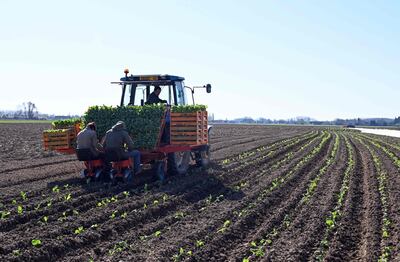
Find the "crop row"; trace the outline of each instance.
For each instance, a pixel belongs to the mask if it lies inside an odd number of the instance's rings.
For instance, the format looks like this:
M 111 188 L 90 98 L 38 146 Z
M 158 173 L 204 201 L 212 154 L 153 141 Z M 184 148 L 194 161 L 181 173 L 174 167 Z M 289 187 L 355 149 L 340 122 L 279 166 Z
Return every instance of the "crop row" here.
M 272 244 L 273 240 L 277 237 L 282 230 L 284 230 L 290 226 L 292 221 L 299 211 L 304 205 L 307 205 L 315 190 L 322 175 L 326 173 L 328 169 L 335 161 L 338 152 L 340 141 L 338 134 L 334 132 L 335 136 L 335 141 L 332 149 L 330 152 L 329 156 L 322 167 L 318 171 L 317 176 L 313 179 L 312 179 L 307 188 L 307 190 L 304 194 L 301 200 L 295 208 L 290 210 L 287 214 L 285 214 L 281 224 L 275 227 L 263 237 L 255 239 L 249 243 L 249 250 L 246 255 L 241 261 L 246 262 L 252 260 L 258 257 L 263 257 L 267 252 L 268 246 Z
M 379 157 L 373 149 L 361 139 L 357 137 L 357 140 L 367 148 L 373 159 L 375 169 L 377 173 L 378 187 L 382 209 L 381 235 L 383 240 L 381 246 L 381 254 L 378 261 L 381 262 L 387 261 L 390 257 L 391 251 L 393 247 L 387 240 L 390 235 L 391 218 L 390 220 L 388 209 L 388 194 L 387 190 L 388 176 L 387 171 L 383 167 L 383 165 Z
M 223 221 L 222 225 L 217 226 L 213 229 L 216 237 L 222 233 L 228 232 L 232 226 L 236 227 L 240 227 L 240 224 L 249 219 L 245 217 L 251 217 L 253 212 L 257 212 L 260 210 L 256 208 L 260 205 L 262 205 L 263 201 L 267 199 L 268 194 L 275 190 L 288 180 L 290 176 L 299 170 L 312 160 L 312 159 L 322 148 L 330 138 L 331 135 L 328 133 L 323 133 L 322 140 L 311 152 L 302 158 L 298 163 L 293 166 L 293 168 L 284 175 L 281 176 L 281 179 L 275 180 L 266 187 L 262 189 L 253 197 L 246 202 L 244 207 L 239 209 L 233 210 L 229 212 L 228 216 Z M 194 242 L 185 246 L 181 246 L 176 250 L 181 250 L 182 247 L 184 250 L 189 249 L 191 250 L 196 249 Z M 288 153 L 288 157 L 292 159 L 293 155 Z M 307 146 L 303 146 L 300 150 L 304 150 Z M 276 168 L 278 168 L 278 165 L 272 165 Z M 264 171 L 268 173 L 268 170 Z M 262 170 L 260 173 L 264 173 Z M 311 140 L 309 146 L 312 142 Z
M 196 249 L 200 249 L 205 247 L 209 241 L 208 237 L 204 236 L 196 236 L 192 235 L 190 238 L 195 240 L 194 242 L 186 245 L 181 245 L 176 249 L 178 250 L 172 258 L 174 260 L 179 260 L 185 258 L 183 257 L 191 256 Z M 224 205 L 225 201 L 224 194 L 218 194 L 220 195 L 210 196 L 206 199 L 197 203 L 197 211 L 191 213 L 192 215 L 198 212 L 203 213 L 209 208 L 214 207 L 212 208 L 217 208 L 216 204 L 217 205 Z M 230 219 L 225 219 L 224 226 L 220 227 L 216 225 L 215 230 L 220 232 L 224 232 L 226 228 L 230 225 Z M 231 217 L 233 213 L 238 214 L 234 211 L 228 211 L 227 217 Z M 191 215 L 187 215 L 184 220 L 191 219 Z M 310 144 L 314 142 L 316 138 L 308 143 Z M 268 170 L 263 170 L 266 172 L 261 172 L 265 174 Z M 174 225 L 169 225 L 168 228 L 170 228 Z M 248 184 L 248 182 L 243 182 L 243 184 Z M 196 214 L 196 219 L 200 219 L 199 218 Z M 244 177 L 248 179 L 248 175 Z M 207 230 L 201 232 L 209 232 Z M 164 232 L 166 230 L 159 230 Z M 131 243 L 129 240 L 127 243 Z M 175 222 L 179 223 L 180 221 Z
M 295 138 L 277 142 L 269 146 L 265 147 L 261 147 L 253 151 L 247 152 L 243 155 L 236 156 L 236 159 L 226 159 L 222 161 L 222 165 L 234 162 L 236 167 L 229 166 L 227 171 L 232 172 L 238 172 L 242 170 L 246 170 L 248 166 L 253 165 L 262 161 L 270 160 L 274 157 L 278 156 L 280 153 L 290 149 L 297 145 L 303 141 L 306 141 L 311 138 L 316 137 L 317 133 L 313 132 L 308 133 L 308 134 Z M 267 152 L 267 154 L 257 154 L 253 159 L 249 160 L 243 156 L 252 156 L 259 152 L 259 153 Z M 242 160 L 244 160 L 244 164 L 241 164 Z
M 274 142 L 274 143 L 266 145 L 261 146 L 254 149 L 242 152 L 240 154 L 230 157 L 228 157 L 220 161 L 219 162 L 223 165 L 227 165 L 231 163 L 235 163 L 235 165 L 238 161 L 252 157 L 258 158 L 260 156 L 257 154 L 268 151 L 268 156 L 272 155 L 277 148 L 279 149 L 279 146 L 287 146 L 295 141 L 300 141 L 309 137 L 317 133 L 312 131 L 302 135 L 293 137 Z M 239 162 L 238 165 L 240 164 Z
M 349 141 L 348 137 L 345 135 L 345 142 L 348 153 L 347 163 L 347 167 L 343 176 L 341 187 L 339 193 L 337 197 L 336 205 L 329 215 L 325 219 L 325 223 L 326 227 L 324 235 L 319 248 L 314 254 L 315 258 L 319 261 L 323 261 L 326 251 L 329 246 L 329 239 L 333 231 L 334 231 L 338 224 L 341 216 L 341 212 L 344 201 L 347 193 L 349 189 L 350 176 L 354 171 L 355 166 L 354 157 L 354 150 Z
M 142 202 L 129 203 L 129 201 L 125 201 L 116 197 L 112 197 L 109 201 L 98 202 L 97 209 L 101 212 L 92 212 L 86 216 L 91 218 L 90 220 L 82 219 L 82 214 L 74 221 L 57 221 L 62 227 L 52 231 L 42 230 L 44 232 L 35 235 L 33 239 L 42 240 L 44 249 L 41 252 L 49 251 L 60 243 L 67 247 L 74 246 L 78 240 L 82 245 L 82 239 L 76 238 L 82 234 L 86 244 L 93 242 L 90 236 L 94 234 L 104 236 L 105 233 L 110 238 L 108 230 L 111 227 L 115 229 L 119 228 L 120 232 L 123 228 L 127 229 L 147 219 L 152 218 L 158 213 L 160 215 L 174 211 L 181 201 L 178 197 L 172 198 L 165 194 L 161 198 L 152 201 L 146 200 Z M 19 242 L 11 246 L 7 246 L 3 252 L 14 252 L 17 248 L 27 250 L 31 244 L 24 242 Z M 58 239 L 50 244 L 42 239 Z M 129 193 L 124 191 L 124 199 L 129 199 Z M 199 194 L 199 192 L 193 192 L 193 194 Z M 102 238 L 96 238 L 96 241 Z M 53 223 L 52 228 L 56 225 Z M 114 207 L 110 206 L 114 203 Z
M 392 160 L 395 165 L 400 169 L 400 158 L 394 153 L 385 146 L 380 143 L 386 143 L 382 141 L 381 140 L 370 137 L 367 137 L 363 136 L 363 137 L 368 139 L 372 144 L 380 149 L 388 155 Z M 391 146 L 390 144 L 389 146 Z
M 91 207 L 90 206 L 91 201 L 88 203 L 84 203 L 82 207 L 78 210 L 67 210 L 67 212 L 64 211 L 57 220 L 58 221 L 68 220 L 65 218 L 74 215 L 81 216 L 79 217 L 85 216 L 85 210 L 90 211 Z M 117 195 L 108 198 L 104 198 L 96 202 L 96 206 L 99 208 L 108 204 L 111 203 L 110 205 L 121 198 Z M 115 218 L 119 213 L 123 218 L 128 215 L 126 211 L 120 210 L 115 210 L 108 216 L 103 217 Z M 81 226 L 77 225 L 76 228 L 69 231 L 70 232 L 81 232 L 82 230 L 91 229 L 93 225 L 89 225 Z M 55 221 L 55 218 L 48 216 L 43 216 L 42 221 L 38 221 L 38 224 L 42 225 L 42 222 L 45 224 Z M 62 196 L 64 201 L 71 201 L 74 199 L 69 192 Z M 56 186 L 54 193 L 60 193 L 58 188 Z M 148 204 L 144 203 L 143 208 L 145 209 Z M 129 194 L 125 190 L 122 194 Z M 59 214 L 60 209 L 56 209 Z M 149 206 L 154 202 L 150 202 Z M 98 226 L 98 223 L 93 224 Z M 157 200 L 153 201 L 157 203 Z M 81 203 L 83 201 L 77 201 Z M 54 226 L 54 223 L 51 225 Z M 66 235 L 71 234 L 69 233 Z M 146 191 L 146 189 L 143 190 Z

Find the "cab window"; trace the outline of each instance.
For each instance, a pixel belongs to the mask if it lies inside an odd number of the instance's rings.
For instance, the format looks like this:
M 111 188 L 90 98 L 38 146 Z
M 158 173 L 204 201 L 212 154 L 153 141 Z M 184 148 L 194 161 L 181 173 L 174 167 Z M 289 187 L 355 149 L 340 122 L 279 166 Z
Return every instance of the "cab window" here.
M 184 86 L 183 82 L 177 81 L 176 83 L 175 81 L 176 98 L 177 101 L 176 102 L 177 105 L 185 105 L 186 103 L 186 96 L 184 88 Z

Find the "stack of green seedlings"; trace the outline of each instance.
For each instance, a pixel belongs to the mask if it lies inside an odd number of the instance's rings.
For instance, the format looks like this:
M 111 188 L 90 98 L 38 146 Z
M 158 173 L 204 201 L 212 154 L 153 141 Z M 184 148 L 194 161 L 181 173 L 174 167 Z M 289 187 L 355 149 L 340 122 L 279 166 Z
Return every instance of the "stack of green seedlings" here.
M 103 106 L 91 106 L 83 116 L 84 125 L 90 122 L 95 122 L 99 139 L 102 139 L 107 131 L 119 121 L 124 121 L 128 132 L 132 138 L 137 149 L 153 149 L 156 147 L 160 131 L 162 119 L 165 117 L 166 111 L 166 105 L 147 105 L 143 106 L 125 106 L 121 107 Z M 206 110 L 206 106 L 196 105 L 185 105 L 181 106 L 172 106 L 170 111 L 175 112 L 186 113 Z
M 171 108 L 171 112 L 176 113 L 191 113 L 201 111 L 206 111 L 207 107 L 204 105 L 181 105 L 177 106 L 172 106 Z
M 81 119 L 79 118 L 74 118 L 70 119 L 58 120 L 52 122 L 52 125 L 53 129 L 66 129 L 73 128 L 76 124 L 80 124 L 81 123 Z
M 79 118 L 71 118 L 73 119 L 56 120 L 52 122 L 52 129 L 45 130 L 44 132 L 47 133 L 56 133 L 65 131 L 67 129 L 73 129 L 76 124 L 81 124 L 81 119 Z

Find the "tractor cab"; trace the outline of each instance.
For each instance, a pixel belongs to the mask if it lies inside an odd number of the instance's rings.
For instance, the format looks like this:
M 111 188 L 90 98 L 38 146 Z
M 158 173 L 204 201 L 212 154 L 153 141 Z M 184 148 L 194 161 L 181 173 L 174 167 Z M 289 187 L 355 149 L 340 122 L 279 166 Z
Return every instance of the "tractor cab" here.
M 124 70 L 125 77 L 121 78 L 119 82 L 112 82 L 112 84 L 119 84 L 122 88 L 122 92 L 120 106 L 132 105 L 141 106 L 145 105 L 150 95 L 156 87 L 160 87 L 161 91 L 159 98 L 166 101 L 168 105 L 185 105 L 189 104 L 186 92 L 188 88 L 191 92 L 191 99 L 194 105 L 194 88 L 206 88 L 208 94 L 211 92 L 211 85 L 209 84 L 202 86 L 189 87 L 184 85 L 184 78 L 179 76 L 169 75 L 132 75 L 128 76 L 129 70 Z

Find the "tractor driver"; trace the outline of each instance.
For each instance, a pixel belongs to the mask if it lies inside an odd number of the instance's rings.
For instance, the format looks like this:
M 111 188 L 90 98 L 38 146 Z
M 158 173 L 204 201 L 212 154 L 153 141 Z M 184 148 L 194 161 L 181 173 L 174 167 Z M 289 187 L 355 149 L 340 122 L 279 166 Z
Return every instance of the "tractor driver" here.
M 105 136 L 103 139 L 102 144 L 106 151 L 110 150 L 114 150 L 118 151 L 122 153 L 122 158 L 133 158 L 134 166 L 134 175 L 141 173 L 140 158 L 140 153 L 138 150 L 134 150 L 134 144 L 126 129 L 126 124 L 122 121 L 118 121 L 111 129 L 107 131 Z M 127 152 L 125 149 L 125 145 L 127 145 Z
M 154 89 L 154 91 L 150 94 L 146 103 L 147 104 L 149 105 L 154 104 L 163 103 L 167 103 L 167 101 L 165 100 L 160 99 L 159 96 L 161 92 L 161 87 L 159 86 L 155 86 Z

